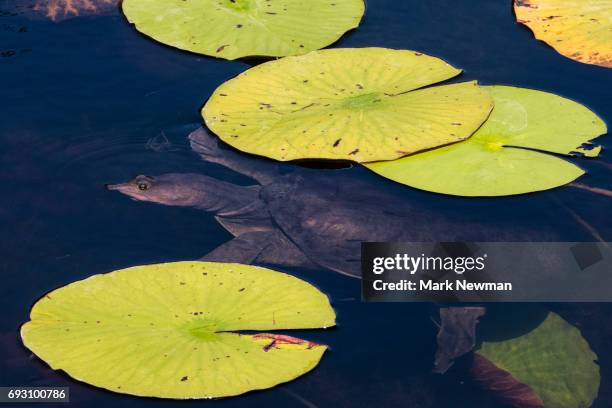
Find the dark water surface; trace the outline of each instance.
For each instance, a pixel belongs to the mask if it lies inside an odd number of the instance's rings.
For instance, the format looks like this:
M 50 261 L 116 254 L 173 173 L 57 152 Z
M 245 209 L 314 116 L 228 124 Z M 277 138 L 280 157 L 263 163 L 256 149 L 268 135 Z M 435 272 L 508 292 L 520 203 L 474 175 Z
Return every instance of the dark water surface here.
M 431 319 L 436 310 L 431 304 L 360 304 L 359 282 L 330 272 L 291 271 L 329 294 L 338 313 L 338 328 L 298 334 L 303 337 L 332 346 L 316 370 L 295 381 L 269 390 L 213 402 L 175 402 L 123 396 L 88 386 L 51 370 L 22 346 L 17 333 L 35 300 L 50 290 L 90 275 L 139 264 L 199 258 L 232 237 L 209 214 L 194 210 L 139 203 L 103 189 L 104 183 L 122 181 L 140 173 L 199 172 L 242 185 L 250 180 L 216 165 L 204 163 L 190 151 L 185 136 L 201 122 L 199 108 L 218 85 L 250 67 L 255 61 L 224 61 L 181 52 L 151 41 L 133 30 L 116 10 L 109 15 L 80 17 L 56 23 L 30 14 L 0 13 L 0 313 L 0 386 L 70 386 L 73 405 L 86 407 L 210 405 L 229 407 L 257 406 L 318 407 L 491 407 L 500 406 L 470 383 L 459 367 L 445 377 L 430 375 L 436 328 Z M 477 79 L 486 84 L 509 84 L 557 93 L 589 106 L 609 124 L 612 120 L 612 71 L 568 60 L 535 39 L 527 29 L 515 23 L 510 0 L 463 1 L 459 0 L 368 0 L 368 10 L 360 28 L 341 39 L 335 46 L 348 47 L 379 46 L 411 49 L 438 56 L 465 70 L 460 80 Z M 573 216 L 589 224 L 604 239 L 612 242 L 612 224 L 609 198 L 567 188 L 515 198 L 487 200 L 467 200 L 417 192 L 388 183 L 395 195 L 436 205 L 442 200 L 478 210 L 491 219 L 518 202 L 530 209 L 521 220 L 528 226 L 562 210 L 552 221 L 569 225 L 561 228 L 567 240 L 590 240 L 590 234 Z M 566 318 L 579 326 L 600 358 L 602 377 L 600 396 L 594 407 L 612 407 L 612 308 L 608 305 L 551 305 Z M 589 173 L 580 181 L 603 188 L 612 188 L 612 166 L 608 148 L 600 158 L 578 161 Z M 354 177 L 370 178 L 374 184 L 387 182 L 354 167 Z M 16 2 L 0 0 L 0 11 L 14 11 Z M 489 321 L 508 318 L 508 307 L 501 314 L 488 317 Z M 513 315 L 528 316 L 530 308 L 518 308 Z M 609 136 L 600 139 L 606 148 L 612 147 Z

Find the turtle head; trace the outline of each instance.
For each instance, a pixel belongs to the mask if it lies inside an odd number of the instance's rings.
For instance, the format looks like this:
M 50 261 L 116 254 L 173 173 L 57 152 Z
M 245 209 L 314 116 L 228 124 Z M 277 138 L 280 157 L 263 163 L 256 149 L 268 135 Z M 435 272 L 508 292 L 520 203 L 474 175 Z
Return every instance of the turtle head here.
M 172 173 L 153 177 L 153 176 L 140 175 L 127 182 L 118 184 L 109 184 L 105 186 L 109 190 L 118 191 L 136 200 L 141 201 L 152 202 L 165 205 L 176 206 L 197 206 L 202 200 L 208 177 L 196 174 L 176 174 Z

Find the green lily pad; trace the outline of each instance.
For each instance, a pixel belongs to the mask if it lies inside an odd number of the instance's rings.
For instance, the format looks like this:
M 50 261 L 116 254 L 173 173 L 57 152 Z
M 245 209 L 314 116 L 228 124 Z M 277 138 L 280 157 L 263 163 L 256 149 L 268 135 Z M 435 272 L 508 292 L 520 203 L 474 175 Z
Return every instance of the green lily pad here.
M 284 161 L 299 159 L 336 159 L 363 162 L 394 159 L 415 152 L 466 139 L 484 122 L 493 107 L 491 97 L 474 82 L 469 82 L 423 89 L 418 89 L 456 76 L 461 72 L 439 59 L 412 51 L 377 48 L 323 50 L 296 57 L 289 57 L 259 65 L 220 86 L 204 107 L 202 113 L 209 128 L 227 143 L 243 151 Z
M 514 339 L 498 342 L 485 342 L 477 353 L 477 357 L 487 364 L 479 363 L 476 372 L 476 380 L 516 407 L 575 408 L 589 408 L 598 394 L 600 380 L 599 367 L 595 361 L 597 357 L 590 348 L 587 342 L 581 335 L 579 330 L 554 313 L 550 313 L 545 321 L 532 332 Z
M 122 9 L 127 18 L 141 32 L 162 43 L 188 51 L 232 60 L 249 56 L 276 56 L 299 55 L 328 46 L 340 38 L 345 32 L 358 26 L 365 10 L 364 0 L 278 0 L 274 1 L 256 0 L 123 0 Z
M 142 396 L 183 399 L 233 396 L 252 390 L 268 388 L 293 379 L 313 369 L 326 350 L 326 346 L 278 334 L 242 334 L 243 330 L 274 330 L 324 328 L 335 325 L 335 314 L 326 296 L 309 284 L 291 276 L 266 269 L 246 265 L 197 262 L 172 263 L 134 267 L 88 278 L 53 291 L 42 298 L 32 308 L 30 321 L 22 326 L 21 333 L 25 345 L 54 369 L 64 371 L 74 378 L 112 391 Z
M 533 90 L 503 86 L 484 87 L 493 95 L 495 107 L 489 119 L 469 140 L 393 161 L 367 164 L 368 168 L 385 177 L 413 187 L 432 192 L 462 196 L 505 196 L 545 190 L 564 185 L 583 175 L 584 171 L 572 163 L 547 153 L 569 155 L 575 152 L 591 156 L 597 155 L 602 148 L 584 149 L 582 145 L 607 132 L 606 124 L 587 108 L 577 103 L 553 94 Z

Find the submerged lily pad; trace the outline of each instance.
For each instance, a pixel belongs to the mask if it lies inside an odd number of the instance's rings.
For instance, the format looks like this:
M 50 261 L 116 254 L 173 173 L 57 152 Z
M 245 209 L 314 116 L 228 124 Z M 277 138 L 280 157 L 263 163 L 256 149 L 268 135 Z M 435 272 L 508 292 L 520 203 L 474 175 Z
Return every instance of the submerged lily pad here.
M 440 309 L 440 324 L 437 336 L 437 348 L 435 356 L 434 372 L 443 374 L 453 365 L 455 360 L 472 351 L 476 344 L 476 327 L 480 319 L 486 312 L 485 307 L 444 307 Z
M 88 278 L 53 291 L 38 301 L 31 310 L 31 320 L 22 327 L 21 334 L 25 345 L 54 369 L 64 371 L 76 379 L 113 391 L 135 395 L 182 399 L 233 396 L 252 390 L 268 388 L 293 379 L 313 369 L 324 353 L 326 346 L 278 334 L 241 334 L 242 330 L 273 330 L 323 328 L 335 325 L 335 314 L 326 296 L 308 283 L 288 275 L 253 266 L 199 262 L 178 262 L 165 264 L 134 267 Z
M 595 155 L 602 149 L 595 147 L 591 150 L 584 149 L 582 145 L 607 132 L 605 123 L 587 108 L 577 103 L 553 94 L 527 89 L 502 86 L 485 87 L 493 96 L 495 107 L 489 119 L 469 140 L 393 161 L 367 164 L 368 168 L 385 177 L 422 190 L 460 196 L 503 196 L 544 190 L 567 184 L 584 174 L 583 170 L 571 163 L 545 152 L 567 155 L 577 151 L 589 156 Z
M 565 56 L 584 63 L 600 65 L 606 67 L 612 67 L 612 0 L 514 0 L 514 7 L 517 20 L 531 29 L 537 38 L 547 43 L 560 53 Z
M 138 30 L 160 42 L 185 50 L 231 60 L 248 56 L 277 56 L 298 55 L 327 46 L 339 39 L 345 32 L 358 26 L 365 9 L 363 0 L 278 0 L 274 1 L 252 0 L 123 0 L 122 7 L 127 18 Z
M 259 65 L 220 86 L 202 110 L 207 126 L 226 142 L 243 151 L 284 161 L 298 159 L 339 159 L 363 162 L 394 159 L 418 151 L 466 139 L 484 122 L 493 106 L 489 95 L 474 82 L 469 82 L 416 90 L 456 76 L 461 72 L 439 59 L 412 51 L 377 48 L 324 50 L 297 57 L 289 57 Z
M 477 381 L 517 408 L 530 407 L 561 408 L 589 408 L 598 394 L 600 380 L 599 367 L 595 361 L 597 357 L 590 348 L 587 342 L 581 335 L 579 330 L 554 313 L 550 313 L 546 320 L 532 332 L 514 339 L 498 342 L 485 342 L 477 353 L 473 373 Z

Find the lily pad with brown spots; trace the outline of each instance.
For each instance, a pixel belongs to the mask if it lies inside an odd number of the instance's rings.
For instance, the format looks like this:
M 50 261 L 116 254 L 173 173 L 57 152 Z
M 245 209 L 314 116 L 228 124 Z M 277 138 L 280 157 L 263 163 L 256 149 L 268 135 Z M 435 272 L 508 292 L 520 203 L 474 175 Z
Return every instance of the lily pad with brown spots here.
M 231 60 L 251 56 L 268 56 L 277 57 L 291 55 L 299 55 L 328 46 L 336 41 L 346 32 L 358 26 L 365 10 L 365 6 L 363 0 L 154 0 L 123 0 L 122 7 L 127 18 L 141 32 L 162 43 L 181 49 L 197 53 Z
M 313 369 L 328 347 L 277 332 L 295 329 L 325 328 L 335 325 L 335 314 L 326 296 L 308 283 L 288 275 L 267 269 L 238 264 L 199 262 L 178 262 L 165 264 L 140 266 L 95 276 L 64 286 L 45 295 L 32 308 L 30 321 L 22 326 L 21 335 L 25 346 L 56 370 L 62 370 L 75 379 L 112 391 L 140 396 L 181 399 L 211 398 L 238 395 L 249 391 L 268 388 L 293 379 Z M 252 334 L 251 331 L 275 331 L 271 333 Z
M 413 51 L 378 48 L 316 50 L 304 56 L 290 57 L 265 63 L 250 69 L 220 86 L 208 101 L 202 111 L 207 126 L 227 143 L 242 151 L 284 161 L 300 159 L 327 159 L 366 162 L 395 159 L 416 152 L 464 140 L 470 137 L 487 118 L 493 106 L 492 97 L 474 81 L 434 87 L 426 87 L 459 75 L 461 71 L 437 58 Z
M 538 39 L 547 43 L 561 54 L 576 61 L 611 68 L 612 64 L 612 0 L 514 0 L 514 8 L 517 21 L 529 27 Z

